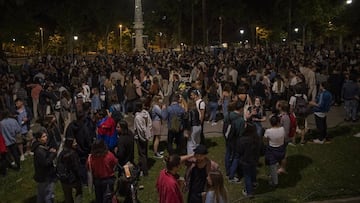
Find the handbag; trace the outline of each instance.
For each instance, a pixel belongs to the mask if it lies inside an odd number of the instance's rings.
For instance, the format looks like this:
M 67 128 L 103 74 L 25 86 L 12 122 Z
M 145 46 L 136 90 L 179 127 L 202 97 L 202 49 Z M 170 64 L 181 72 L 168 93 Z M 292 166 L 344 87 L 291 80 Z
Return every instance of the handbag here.
M 93 189 L 93 177 L 91 165 L 91 153 L 88 157 L 88 161 L 89 169 L 87 172 L 87 177 L 88 185 L 89 193 L 92 193 Z

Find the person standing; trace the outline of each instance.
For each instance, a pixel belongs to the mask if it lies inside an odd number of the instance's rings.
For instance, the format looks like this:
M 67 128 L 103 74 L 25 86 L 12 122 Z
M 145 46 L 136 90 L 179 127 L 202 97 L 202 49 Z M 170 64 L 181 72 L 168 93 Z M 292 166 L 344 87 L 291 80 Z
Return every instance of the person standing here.
M 202 195 L 205 190 L 207 181 L 207 177 L 210 171 L 218 169 L 218 165 L 213 162 L 207 157 L 208 151 L 205 145 L 200 145 L 195 148 L 194 153 L 195 160 L 187 160 L 187 165 L 185 181 L 186 181 L 188 188 L 188 203 L 202 203 Z
M 39 132 L 34 133 L 35 140 L 32 144 L 32 150 L 34 153 L 34 168 L 35 172 L 34 176 L 34 180 L 38 183 L 37 188 L 37 203 L 50 203 L 54 202 L 55 195 L 54 192 L 54 187 L 56 178 L 54 165 L 52 164 L 55 159 L 57 154 L 56 149 L 47 147 L 47 134 L 46 130 L 42 130 Z
M 265 151 L 265 162 L 268 166 L 269 164 L 270 174 L 271 180 L 269 180 L 269 184 L 272 186 L 276 187 L 278 184 L 278 165 L 285 157 L 285 147 L 284 143 L 285 135 L 285 131 L 284 127 L 282 127 L 280 123 L 280 119 L 277 115 L 273 115 L 270 119 L 271 128 L 270 128 L 265 131 L 264 138 L 268 143 L 268 144 Z
M 11 165 L 15 166 L 14 170 L 20 170 L 20 156 L 17 145 L 16 144 L 16 134 L 20 133 L 21 132 L 21 128 L 17 121 L 12 117 L 10 116 L 10 112 L 6 110 L 2 112 L 1 111 L 1 116 L 2 120 L 0 122 L 0 126 L 2 134 L 4 138 L 6 147 L 9 153 L 13 156 L 15 164 L 12 163 Z
M 227 203 L 228 201 L 228 197 L 226 189 L 224 185 L 224 179 L 222 173 L 218 170 L 214 171 L 212 171 L 208 173 L 207 180 L 208 190 L 204 194 L 204 202 L 207 203 Z
M 24 155 L 26 154 L 26 155 L 30 154 L 31 148 L 31 140 L 28 134 L 32 117 L 32 114 L 30 110 L 24 105 L 24 101 L 22 99 L 18 98 L 15 100 L 15 104 L 17 109 L 17 120 L 21 128 L 20 136 L 18 140 L 18 146 L 20 154 L 20 160 L 22 161 L 26 160 Z M 26 153 L 24 154 L 24 142 L 26 145 Z
M 175 152 L 172 145 L 173 145 L 174 140 L 175 141 L 177 149 L 176 150 L 181 153 L 185 154 L 184 138 L 183 131 L 184 124 L 183 120 L 185 112 L 185 110 L 179 105 L 180 95 L 174 95 L 171 99 L 171 104 L 167 107 L 163 104 L 161 116 L 162 114 L 162 119 L 167 120 L 168 124 L 168 132 L 167 149 L 169 154 L 174 154 Z
M 118 161 L 112 152 L 109 151 L 104 141 L 102 140 L 96 140 L 92 147 L 91 152 L 88 158 L 86 166 L 89 171 L 91 171 L 93 178 L 95 190 L 96 203 L 106 203 L 111 202 L 115 180 L 115 173 L 114 169 L 118 162 Z
M 242 167 L 244 179 L 245 187 L 242 193 L 246 196 L 252 196 L 254 193 L 254 186 L 257 185 L 256 178 L 256 167 L 258 163 L 260 155 L 260 137 L 257 133 L 257 129 L 255 124 L 250 122 L 251 123 L 247 123 L 243 136 L 240 137 L 238 146 L 237 150 L 239 151 L 240 159 L 240 163 Z
M 178 172 L 180 168 L 181 160 L 180 156 L 174 154 L 169 157 L 165 157 L 164 160 L 166 164 L 166 169 L 161 170 L 156 183 L 156 188 L 159 195 L 159 203 L 184 203 L 183 198 L 181 190 L 181 187 L 179 183 L 179 177 Z
M 128 128 L 128 124 L 125 120 L 121 120 L 117 122 L 116 129 L 118 136 L 118 144 L 114 151 L 115 151 L 116 156 L 120 165 L 123 166 L 129 162 L 134 164 L 134 135 Z
M 79 156 L 75 150 L 77 144 L 75 138 L 67 137 L 65 140 L 63 149 L 60 153 L 57 159 L 57 172 L 59 180 L 60 180 L 65 199 L 65 203 L 80 203 L 82 199 L 82 194 L 81 171 L 81 165 Z M 68 173 L 59 175 L 59 167 L 63 167 L 64 170 L 60 170 L 63 172 L 68 170 Z M 73 188 L 76 192 L 75 197 L 75 202 L 72 193 Z
M 348 80 L 346 80 L 342 88 L 342 98 L 344 101 L 345 108 L 346 114 L 345 121 L 351 121 L 355 122 L 358 120 L 357 116 L 358 110 L 359 94 L 360 92 L 359 87 L 357 82 L 356 84 L 356 76 L 354 75 L 350 75 Z
M 162 100 L 161 96 L 154 96 L 152 104 L 151 112 L 152 124 L 153 144 L 154 157 L 157 158 L 163 158 L 163 152 L 160 151 L 159 153 L 158 149 L 161 135 L 162 124 L 161 119 L 162 121 L 161 112 L 161 107 Z
M 148 155 L 148 142 L 152 135 L 151 131 L 152 129 L 152 121 L 149 113 L 144 109 L 143 104 L 144 103 L 137 102 L 135 105 L 135 111 L 134 126 L 135 134 L 134 138 L 136 142 L 138 150 L 139 161 L 138 164 L 144 176 L 148 176 L 148 167 L 147 163 Z
M 316 126 L 319 132 L 319 136 L 318 138 L 313 140 L 314 143 L 319 144 L 324 144 L 325 141 L 328 135 L 327 134 L 327 113 L 330 109 L 332 101 L 332 97 L 331 93 L 327 90 L 328 83 L 326 82 L 322 82 L 319 87 L 319 93 L 317 97 L 316 96 L 316 101 L 310 101 L 309 104 L 314 107 L 313 108 L 315 119 Z
M 189 135 L 187 138 L 187 154 L 192 154 L 194 149 L 200 144 L 201 125 L 200 121 L 200 117 L 199 112 L 196 107 L 194 101 L 190 101 L 189 104 L 189 109 L 187 122 L 186 129 Z

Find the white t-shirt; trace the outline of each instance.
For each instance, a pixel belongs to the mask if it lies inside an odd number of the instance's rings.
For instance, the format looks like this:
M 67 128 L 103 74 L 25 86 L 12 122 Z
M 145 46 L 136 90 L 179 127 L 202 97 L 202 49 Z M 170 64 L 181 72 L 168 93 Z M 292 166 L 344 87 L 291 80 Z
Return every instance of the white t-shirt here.
M 296 101 L 296 97 L 304 96 L 302 97 L 307 101 L 308 100 L 306 95 L 304 94 L 295 94 L 293 97 L 292 95 L 289 101 L 289 105 L 292 107 L 295 107 Z
M 277 128 L 271 128 L 266 130 L 264 134 L 264 137 L 269 139 L 269 145 L 272 147 L 279 147 L 283 145 L 284 144 L 285 132 L 284 127 L 279 127 Z
M 200 110 L 205 110 L 206 106 L 205 102 L 201 99 L 197 99 L 199 100 L 196 100 L 196 108 L 197 108 L 199 112 L 200 120 L 202 120 Z

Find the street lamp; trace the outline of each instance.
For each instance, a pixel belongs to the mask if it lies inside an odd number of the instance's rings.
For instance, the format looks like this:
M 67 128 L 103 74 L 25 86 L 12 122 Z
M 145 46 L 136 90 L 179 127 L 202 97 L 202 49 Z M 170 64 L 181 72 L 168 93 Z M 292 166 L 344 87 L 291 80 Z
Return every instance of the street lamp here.
M 78 40 L 78 36 L 75 36 L 73 37 L 76 42 Z
M 222 31 L 223 23 L 221 15 L 219 18 L 220 23 L 219 30 L 219 42 L 221 46 L 222 43 Z
M 243 29 L 239 29 L 241 30 L 239 31 L 241 36 L 240 42 L 241 41 L 240 43 L 242 43 L 242 42 L 244 31 Z
M 299 28 L 294 28 L 294 32 L 297 33 L 299 32 Z
M 352 0 L 347 0 L 346 3 L 347 5 L 352 4 Z
M 41 42 L 41 54 L 43 54 L 44 40 L 44 30 L 41 26 L 40 28 L 40 32 Z
M 122 50 L 122 24 L 120 24 L 119 27 L 119 52 L 123 51 Z

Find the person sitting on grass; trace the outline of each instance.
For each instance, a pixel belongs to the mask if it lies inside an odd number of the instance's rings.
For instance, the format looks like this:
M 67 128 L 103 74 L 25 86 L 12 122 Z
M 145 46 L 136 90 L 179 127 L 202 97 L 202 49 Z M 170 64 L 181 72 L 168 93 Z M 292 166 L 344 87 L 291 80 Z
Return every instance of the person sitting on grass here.
M 265 161 L 266 165 L 268 165 L 270 169 L 270 175 L 271 179 L 268 183 L 272 186 L 277 186 L 278 184 L 278 165 L 285 157 L 285 147 L 284 142 L 285 132 L 284 127 L 280 126 L 280 120 L 278 116 L 274 115 L 270 118 L 270 120 L 271 128 L 267 129 L 265 132 L 264 136 L 265 142 L 269 143 L 268 144 L 266 148 L 265 155 Z

